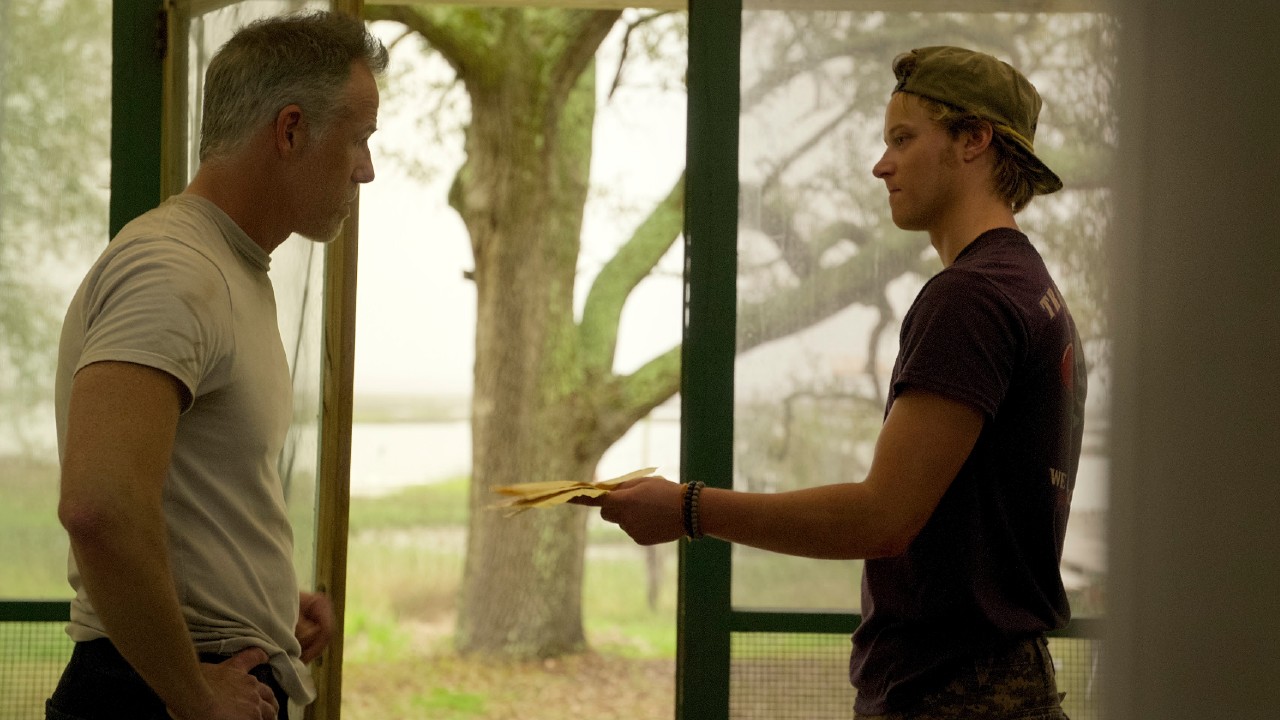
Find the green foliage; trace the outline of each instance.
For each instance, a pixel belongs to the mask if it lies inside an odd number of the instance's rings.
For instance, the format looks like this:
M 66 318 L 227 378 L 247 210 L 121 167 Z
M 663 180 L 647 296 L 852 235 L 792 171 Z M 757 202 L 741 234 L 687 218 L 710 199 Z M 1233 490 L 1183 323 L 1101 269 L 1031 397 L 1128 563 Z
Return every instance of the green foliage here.
M 38 0 L 10 0 L 4 4 L 1 51 L 5 54 L 0 85 L 4 100 L 0 185 L 3 189 L 5 244 L 7 257 L 22 257 L 16 253 L 64 249 L 88 238 L 96 242 L 105 241 L 105 211 L 110 115 L 102 110 L 110 105 L 110 5 L 92 0 L 67 0 L 55 4 Z
M 71 599 L 72 593 L 67 581 L 67 562 L 69 545 L 65 532 L 54 518 L 43 527 L 7 528 L 3 530 L 6 553 L 12 553 L 2 573 L 4 579 L 0 586 L 4 595 L 0 599 Z
M 468 497 L 470 478 L 463 476 L 440 482 L 409 487 L 385 496 L 353 498 L 350 507 L 350 528 L 353 533 L 369 529 L 388 529 L 422 527 L 465 526 L 468 514 Z
M 58 491 L 58 470 L 56 464 L 19 456 L 0 457 L 0 499 L 0 533 L 4 537 L 5 561 L 0 568 L 0 599 L 62 599 L 70 597 L 71 592 L 66 580 L 68 541 L 57 517 Z
M 48 276 L 65 263 L 105 242 L 107 222 L 108 153 L 110 82 L 110 4 L 91 0 L 68 0 L 52 3 L 35 0 L 6 0 L 0 7 L 0 343 L 0 401 L 13 409 L 3 417 L 18 423 L 17 410 L 46 399 L 63 291 Z
M 652 548 L 639 548 L 627 542 L 623 544 L 594 545 L 589 549 L 583 589 L 584 619 L 590 644 L 595 651 L 631 658 L 669 658 L 675 655 L 675 608 L 677 581 L 676 566 L 676 548 L 674 544 Z M 659 570 L 650 576 L 644 556 L 647 552 L 656 553 Z M 656 604 L 648 605 L 650 583 L 657 581 Z
M 389 661 L 416 653 L 430 652 L 448 645 L 456 604 L 457 589 L 461 579 L 465 520 L 438 525 L 439 517 L 428 513 L 422 526 L 407 521 L 405 513 L 378 514 L 398 502 L 408 508 L 422 507 L 420 493 L 405 491 L 382 498 L 353 498 L 352 517 L 363 517 L 358 527 L 353 524 L 349 538 L 346 636 L 348 660 Z M 376 524 L 379 517 L 391 519 L 388 525 Z M 379 510 L 365 512 L 371 504 Z
M 860 604 L 862 561 L 837 561 L 785 556 L 743 547 L 734 549 L 733 564 L 733 594 L 735 606 L 771 609 L 823 610 L 855 612 Z
M 349 662 L 362 662 L 400 658 L 406 655 L 410 649 L 408 637 L 402 630 L 396 620 L 387 613 L 364 607 L 349 602 L 345 622 L 345 636 L 344 659 Z
M 415 694 L 408 702 L 409 708 L 415 717 L 430 717 L 442 720 L 463 720 L 467 718 L 482 716 L 485 711 L 485 698 L 477 694 L 453 691 L 443 688 L 432 688 L 424 693 Z

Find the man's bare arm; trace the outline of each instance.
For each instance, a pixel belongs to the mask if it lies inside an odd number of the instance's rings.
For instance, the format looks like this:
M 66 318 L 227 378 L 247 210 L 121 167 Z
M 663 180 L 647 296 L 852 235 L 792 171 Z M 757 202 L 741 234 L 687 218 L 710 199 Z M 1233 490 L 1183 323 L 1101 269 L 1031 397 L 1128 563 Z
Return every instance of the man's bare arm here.
M 728 541 L 790 555 L 837 559 L 886 557 L 901 554 L 920 531 L 970 453 L 983 427 L 983 415 L 971 406 L 930 393 L 909 392 L 897 398 L 881 430 L 871 467 L 864 482 L 836 484 L 782 493 L 746 493 L 706 487 L 700 494 L 699 513 L 702 532 Z M 581 504 L 600 505 L 604 519 L 617 523 L 639 543 L 650 544 L 678 539 L 683 533 L 680 510 L 682 487 L 661 479 L 647 478 L 626 483 L 607 495 Z
M 982 429 L 983 415 L 970 406 L 930 393 L 909 392 L 896 399 L 880 433 L 870 469 L 864 483 L 842 483 L 777 494 L 732 493 L 708 488 L 701 495 L 701 524 L 704 532 L 731 541 L 781 553 L 821 558 L 871 558 L 901 555 L 921 530 L 970 453 Z
M 240 668 L 201 667 L 181 611 L 168 561 L 162 494 L 176 431 L 183 390 L 174 377 L 155 369 L 131 363 L 105 362 L 90 364 L 77 373 L 71 390 L 58 517 L 67 530 L 84 587 L 113 644 L 178 717 L 267 717 L 262 705 L 275 703 L 268 690 Z M 215 691 L 206 674 L 223 686 Z

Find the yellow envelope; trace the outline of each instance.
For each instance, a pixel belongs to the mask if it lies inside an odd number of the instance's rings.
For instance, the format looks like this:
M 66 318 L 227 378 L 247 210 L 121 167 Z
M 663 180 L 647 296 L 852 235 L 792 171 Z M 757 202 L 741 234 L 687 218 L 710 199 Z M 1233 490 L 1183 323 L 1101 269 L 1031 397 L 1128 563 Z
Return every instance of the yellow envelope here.
M 634 471 L 608 480 L 592 483 L 573 481 L 543 481 L 515 484 L 493 488 L 494 492 L 509 496 L 493 507 L 504 507 L 509 509 L 508 517 L 533 507 L 547 507 L 562 504 L 576 497 L 599 497 L 609 492 L 618 485 L 635 478 L 650 476 L 657 468 L 651 467 Z

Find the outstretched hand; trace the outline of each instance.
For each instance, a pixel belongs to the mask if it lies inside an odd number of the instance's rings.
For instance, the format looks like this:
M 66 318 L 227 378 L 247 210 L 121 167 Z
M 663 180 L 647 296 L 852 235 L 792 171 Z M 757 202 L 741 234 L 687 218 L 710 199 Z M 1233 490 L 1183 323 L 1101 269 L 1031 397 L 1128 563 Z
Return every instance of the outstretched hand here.
M 643 545 L 653 545 L 677 540 L 684 535 L 682 502 L 683 496 L 683 486 L 660 477 L 645 477 L 624 482 L 606 494 L 593 498 L 582 497 L 573 499 L 572 503 L 601 508 L 601 516 L 604 520 L 617 524 L 637 543 Z
M 199 666 L 206 682 L 212 691 L 211 703 L 203 708 L 183 711 L 168 707 L 169 714 L 176 720 L 274 720 L 278 717 L 279 707 L 271 688 L 250 674 L 251 669 L 268 661 L 268 655 L 260 648 L 255 647 L 241 651 L 222 663 L 215 664 L 203 663 Z

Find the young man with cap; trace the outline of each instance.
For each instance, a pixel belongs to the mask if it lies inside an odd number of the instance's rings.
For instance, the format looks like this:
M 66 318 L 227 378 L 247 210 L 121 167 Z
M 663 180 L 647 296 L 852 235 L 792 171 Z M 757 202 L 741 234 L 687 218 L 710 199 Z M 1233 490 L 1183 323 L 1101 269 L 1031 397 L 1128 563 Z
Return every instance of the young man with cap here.
M 705 535 L 782 553 L 819 558 L 865 558 L 861 625 L 855 634 L 849 675 L 858 692 L 855 708 L 858 719 L 957 718 L 1063 719 L 1044 632 L 1063 627 L 1070 616 L 1059 567 L 1081 444 L 1086 371 L 1075 324 L 1042 260 L 1014 219 L 1034 195 L 1056 192 L 1063 184 L 1035 154 L 1032 145 L 1041 101 L 1034 87 L 1014 68 L 988 55 L 954 47 L 924 47 L 899 56 L 892 64 L 898 83 L 886 109 L 884 138 L 887 148 L 872 172 L 886 183 L 892 219 L 902 229 L 926 232 L 944 267 L 921 290 L 903 323 L 884 422 L 866 480 L 775 494 L 746 493 L 644 477 L 589 502 L 643 545 Z

